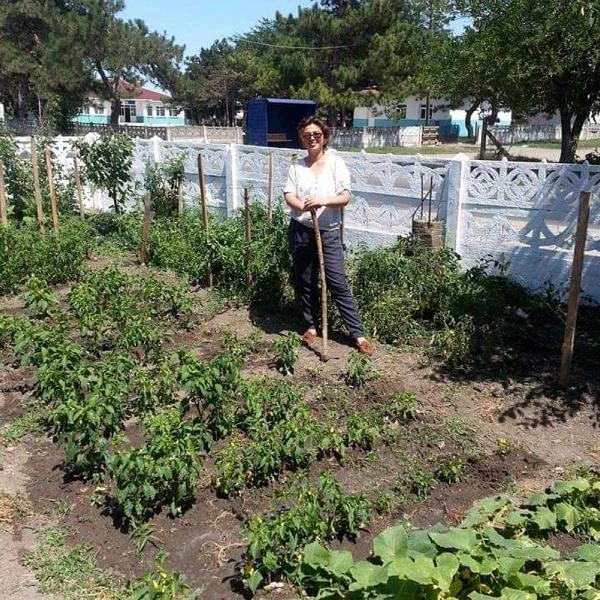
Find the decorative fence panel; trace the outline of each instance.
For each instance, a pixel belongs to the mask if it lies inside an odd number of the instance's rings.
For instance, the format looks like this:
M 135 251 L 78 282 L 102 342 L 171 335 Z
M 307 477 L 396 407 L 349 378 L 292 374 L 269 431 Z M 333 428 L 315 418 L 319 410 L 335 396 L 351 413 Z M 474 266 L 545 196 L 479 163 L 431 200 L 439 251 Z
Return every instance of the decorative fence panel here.
M 548 125 L 525 125 L 495 126 L 490 129 L 491 133 L 503 144 L 509 144 L 532 141 L 543 141 L 560 139 L 561 135 L 560 126 L 550 124 Z
M 479 260 L 487 257 L 499 263 L 513 277 L 530 288 L 541 289 L 549 280 L 557 287 L 567 289 L 575 237 L 580 191 L 591 191 L 592 198 L 582 285 L 584 293 L 600 302 L 600 166 L 576 165 L 474 161 L 464 161 L 455 250 L 461 255 L 466 266 L 472 266 Z
M 475 161 L 462 154 L 450 159 L 410 156 L 367 154 L 363 152 L 347 152 L 343 155 L 351 173 L 353 200 L 345 211 L 346 239 L 350 244 L 363 243 L 369 246 L 389 245 L 399 236 L 410 233 L 413 215 L 421 216 L 421 198 L 432 189 L 432 218 L 438 216 L 446 222 L 446 242 L 460 254 L 465 267 L 472 266 L 486 258 L 528 287 L 539 290 L 549 281 L 559 288 L 566 288 L 571 264 L 580 190 L 593 192 L 582 286 L 584 294 L 600 303 L 600 166 L 498 161 Z M 132 202 L 141 200 L 145 172 L 150 165 L 167 161 L 182 154 L 186 155 L 184 195 L 186 206 L 197 206 L 200 199 L 197 153 L 202 152 L 209 206 L 230 216 L 243 205 L 243 188 L 250 188 L 253 199 L 265 203 L 268 196 L 269 154 L 273 154 L 273 176 L 274 202 L 281 202 L 287 171 L 297 151 L 253 146 L 164 141 L 156 139 L 136 141 L 132 171 L 137 191 Z M 51 149 L 58 164 L 57 171 L 67 178 L 73 166 L 72 138 L 56 138 Z M 108 210 L 112 203 L 103 192 L 86 189 L 86 205 L 90 210 Z M 19 154 L 29 157 L 29 139 L 19 140 Z M 429 206 L 427 202 L 423 214 L 427 219 Z
M 422 137 L 422 126 L 409 126 L 407 127 L 374 127 L 333 129 L 331 133 L 330 145 L 334 148 L 360 148 L 393 146 L 397 147 L 410 146 L 417 146 L 421 145 Z

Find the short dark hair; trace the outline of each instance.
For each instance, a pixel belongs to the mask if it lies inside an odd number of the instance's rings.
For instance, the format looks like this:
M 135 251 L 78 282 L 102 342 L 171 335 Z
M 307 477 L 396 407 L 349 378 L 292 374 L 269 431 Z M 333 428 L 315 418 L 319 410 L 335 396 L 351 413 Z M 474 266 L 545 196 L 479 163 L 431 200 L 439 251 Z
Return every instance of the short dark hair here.
M 325 150 L 328 144 L 330 133 L 329 127 L 326 122 L 322 119 L 314 115 L 311 115 L 306 117 L 302 118 L 298 124 L 297 129 L 298 140 L 301 147 L 304 148 L 304 140 L 302 136 L 303 130 L 309 125 L 315 125 L 320 128 L 323 134 L 324 144 L 323 146 Z

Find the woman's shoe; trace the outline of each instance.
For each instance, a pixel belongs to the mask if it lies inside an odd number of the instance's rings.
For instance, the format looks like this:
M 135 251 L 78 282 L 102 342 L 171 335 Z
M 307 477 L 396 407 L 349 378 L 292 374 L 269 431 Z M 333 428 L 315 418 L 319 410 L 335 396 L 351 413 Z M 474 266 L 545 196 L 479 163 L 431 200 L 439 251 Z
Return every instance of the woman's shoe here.
M 307 330 L 301 337 L 301 342 L 307 346 L 310 346 L 316 341 L 317 337 L 317 333 L 310 330 Z
M 361 341 L 355 340 L 356 347 L 360 353 L 370 356 L 373 354 L 374 350 L 373 344 L 365 339 Z

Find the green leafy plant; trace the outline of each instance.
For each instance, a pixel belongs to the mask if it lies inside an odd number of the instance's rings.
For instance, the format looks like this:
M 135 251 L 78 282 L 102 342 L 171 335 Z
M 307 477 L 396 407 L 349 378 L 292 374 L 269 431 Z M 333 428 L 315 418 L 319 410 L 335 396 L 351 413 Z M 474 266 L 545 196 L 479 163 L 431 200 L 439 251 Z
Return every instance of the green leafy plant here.
M 148 417 L 146 424 L 148 433 L 148 441 L 140 447 L 127 450 L 120 450 L 112 454 L 108 460 L 108 475 L 115 480 L 116 490 L 116 506 L 127 522 L 132 526 L 137 526 L 149 517 L 163 504 L 167 504 L 171 515 L 180 514 L 185 505 L 193 498 L 195 483 L 202 469 L 202 464 L 198 454 L 200 450 L 205 450 L 210 442 L 210 437 L 204 424 L 199 419 L 183 420 L 180 412 L 175 408 L 169 408 Z
M 463 479 L 465 467 L 463 460 L 458 456 L 451 456 L 447 457 L 442 457 L 439 461 L 434 473 L 435 477 L 438 481 L 449 483 L 457 483 Z
M 362 387 L 368 380 L 372 374 L 372 370 L 371 359 L 368 355 L 360 353 L 356 350 L 352 350 L 349 355 L 346 372 L 344 376 L 344 379 L 347 384 L 354 387 Z
M 367 525 L 370 515 L 370 502 L 364 494 L 354 495 L 344 493 L 339 484 L 329 475 L 324 473 L 320 476 L 318 486 L 307 486 L 300 493 L 297 506 L 268 515 L 253 517 L 246 522 L 245 527 L 248 543 L 245 555 L 246 563 L 243 571 L 251 590 L 255 591 L 267 576 L 280 573 L 290 575 L 302 561 L 303 549 L 306 544 L 316 540 L 324 540 L 345 536 L 354 538 L 360 529 Z
M 294 332 L 287 333 L 287 335 L 280 337 L 273 342 L 272 353 L 272 359 L 278 371 L 284 375 L 288 375 L 293 374 L 295 364 L 298 358 L 301 345 L 300 336 Z
M 190 587 L 182 582 L 180 573 L 167 570 L 164 565 L 165 557 L 164 553 L 159 553 L 156 562 L 155 568 L 134 582 L 129 585 L 129 597 L 132 600 L 191 600 L 198 597 L 198 594 L 192 591 Z
M 396 479 L 395 487 L 399 494 L 406 500 L 413 497 L 419 500 L 425 500 L 429 495 L 436 482 L 434 477 L 425 467 L 422 463 L 415 461 L 406 466 L 405 471 Z
M 106 189 L 113 202 L 113 207 L 116 214 L 121 211 L 127 194 L 131 191 L 130 172 L 132 163 L 134 144 L 133 139 L 126 134 L 114 133 L 99 138 L 91 143 L 81 140 L 76 144 L 83 162 L 83 173 L 86 179 L 99 189 Z
M 34 275 L 27 278 L 26 287 L 26 292 L 24 296 L 25 306 L 30 313 L 35 318 L 39 318 L 43 319 L 52 317 L 54 311 L 59 303 L 57 296 L 49 289 L 46 283 Z
M 382 407 L 381 412 L 383 417 L 387 418 L 391 421 L 397 421 L 402 423 L 406 423 L 415 419 L 417 416 L 420 403 L 415 394 L 401 392 L 394 395 L 387 404 Z

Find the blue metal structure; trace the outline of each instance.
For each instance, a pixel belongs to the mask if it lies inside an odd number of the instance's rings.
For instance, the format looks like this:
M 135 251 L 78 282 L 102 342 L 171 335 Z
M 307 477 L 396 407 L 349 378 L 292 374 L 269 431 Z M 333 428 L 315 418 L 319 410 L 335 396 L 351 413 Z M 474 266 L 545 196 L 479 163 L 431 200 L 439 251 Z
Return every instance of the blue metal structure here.
M 247 105 L 246 138 L 246 143 L 250 145 L 290 148 L 299 148 L 296 132 L 297 124 L 303 117 L 315 114 L 317 105 L 314 101 L 308 100 L 270 98 L 263 98 L 249 101 Z

